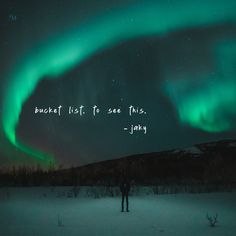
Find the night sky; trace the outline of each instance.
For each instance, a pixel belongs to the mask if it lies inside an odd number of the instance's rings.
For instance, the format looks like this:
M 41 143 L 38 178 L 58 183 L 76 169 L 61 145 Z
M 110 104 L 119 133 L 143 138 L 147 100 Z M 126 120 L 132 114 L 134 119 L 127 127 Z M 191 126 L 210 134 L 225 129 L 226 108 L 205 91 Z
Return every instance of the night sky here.
M 140 153 L 145 153 L 189 146 L 198 143 L 230 138 L 235 138 L 236 104 L 236 0 L 196 1 L 159 0 L 153 1 L 88 0 L 14 1 L 1 1 L 0 15 L 0 103 L 1 126 L 0 135 L 0 165 L 35 164 L 39 163 L 47 166 L 52 163 L 74 166 Z M 62 114 L 34 114 L 35 108 L 56 108 L 62 104 Z M 84 105 L 87 113 L 83 116 L 67 114 L 68 106 L 78 107 Z M 130 134 L 123 128 L 140 124 L 147 127 L 147 134 L 141 131 Z M 128 116 L 128 109 L 130 105 L 144 109 L 147 114 Z M 110 108 L 121 108 L 122 114 L 109 115 L 105 112 Z M 95 104 L 102 110 L 95 118 L 90 111 Z

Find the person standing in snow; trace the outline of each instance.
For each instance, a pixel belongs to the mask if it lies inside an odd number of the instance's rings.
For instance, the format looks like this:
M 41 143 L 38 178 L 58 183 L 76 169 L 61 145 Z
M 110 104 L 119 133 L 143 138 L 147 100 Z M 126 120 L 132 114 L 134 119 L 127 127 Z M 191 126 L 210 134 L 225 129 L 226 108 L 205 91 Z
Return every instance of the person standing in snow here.
M 124 212 L 124 201 L 126 198 L 126 211 L 129 212 L 129 205 L 128 196 L 130 189 L 130 184 L 128 180 L 126 179 L 125 179 L 121 182 L 120 186 L 120 190 L 122 195 L 122 212 Z

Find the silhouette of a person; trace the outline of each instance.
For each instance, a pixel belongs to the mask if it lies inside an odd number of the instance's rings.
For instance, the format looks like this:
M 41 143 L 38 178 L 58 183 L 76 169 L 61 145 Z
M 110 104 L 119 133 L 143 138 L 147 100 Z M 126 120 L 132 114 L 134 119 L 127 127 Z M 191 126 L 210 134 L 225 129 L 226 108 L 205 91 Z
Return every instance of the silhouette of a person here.
M 124 200 L 126 200 L 126 211 L 129 212 L 129 202 L 128 197 L 130 189 L 130 184 L 128 180 L 126 179 L 125 179 L 121 182 L 120 186 L 120 190 L 122 195 L 122 212 L 124 212 Z

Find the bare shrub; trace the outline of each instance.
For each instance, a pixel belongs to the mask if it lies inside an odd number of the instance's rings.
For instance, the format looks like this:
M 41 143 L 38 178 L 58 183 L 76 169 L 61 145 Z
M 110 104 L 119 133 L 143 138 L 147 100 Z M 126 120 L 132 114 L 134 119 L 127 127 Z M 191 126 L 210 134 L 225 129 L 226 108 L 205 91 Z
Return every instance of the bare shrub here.
M 207 214 L 206 217 L 208 221 L 210 227 L 215 227 L 216 225 L 217 222 L 218 224 L 218 218 L 217 220 L 218 216 L 217 212 L 215 216 L 209 216 L 207 212 Z

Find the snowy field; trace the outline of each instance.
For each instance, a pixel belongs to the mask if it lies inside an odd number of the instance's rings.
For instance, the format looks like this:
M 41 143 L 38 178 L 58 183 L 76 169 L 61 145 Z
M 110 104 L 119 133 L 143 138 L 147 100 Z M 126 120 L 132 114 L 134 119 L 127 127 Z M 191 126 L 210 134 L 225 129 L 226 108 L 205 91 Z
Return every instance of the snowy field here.
M 71 236 L 147 236 L 151 235 L 176 236 L 236 236 L 236 193 L 183 194 L 157 195 L 130 196 L 130 212 L 120 212 L 120 197 L 104 197 L 100 198 L 86 197 L 82 194 L 75 198 L 70 198 L 63 196 L 58 188 L 53 189 L 47 188 L 35 188 L 21 189 L 12 188 L 6 189 L 2 188 L 0 191 L 0 236 Z M 210 227 L 206 217 L 207 211 L 209 215 L 218 214 L 218 224 L 214 227 Z

